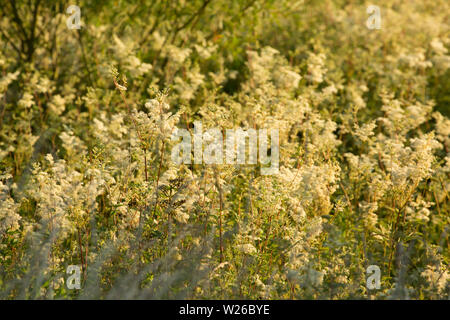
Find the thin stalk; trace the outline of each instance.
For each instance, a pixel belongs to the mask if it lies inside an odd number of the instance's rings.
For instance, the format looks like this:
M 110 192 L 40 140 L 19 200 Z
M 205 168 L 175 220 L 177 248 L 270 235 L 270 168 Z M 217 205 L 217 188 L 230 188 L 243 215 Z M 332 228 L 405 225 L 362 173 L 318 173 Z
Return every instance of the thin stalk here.
M 218 175 L 217 170 L 215 175 L 216 181 L 216 185 L 219 192 L 219 206 L 220 204 L 219 213 L 219 235 L 220 263 L 224 262 L 223 261 L 223 249 L 222 230 L 222 222 L 223 202 L 223 193 L 222 188 L 220 184 Z

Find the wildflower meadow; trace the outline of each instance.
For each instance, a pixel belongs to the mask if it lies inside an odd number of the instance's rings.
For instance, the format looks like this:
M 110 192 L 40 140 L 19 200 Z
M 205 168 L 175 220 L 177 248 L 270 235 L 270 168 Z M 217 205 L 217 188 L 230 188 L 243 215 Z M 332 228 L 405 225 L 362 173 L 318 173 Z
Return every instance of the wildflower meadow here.
M 450 41 L 450 2 L 443 0 L 380 0 L 215 0 L 79 1 L 0 0 L 0 299 L 268 299 L 375 299 L 450 300 Z

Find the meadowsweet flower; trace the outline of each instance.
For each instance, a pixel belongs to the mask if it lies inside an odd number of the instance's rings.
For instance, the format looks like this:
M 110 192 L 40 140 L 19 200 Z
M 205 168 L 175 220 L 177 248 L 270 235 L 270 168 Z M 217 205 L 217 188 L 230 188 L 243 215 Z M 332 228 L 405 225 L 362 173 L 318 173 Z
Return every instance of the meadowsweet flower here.
M 376 128 L 376 124 L 375 121 L 371 121 L 370 123 L 366 123 L 361 127 L 357 126 L 355 132 L 355 136 L 357 136 L 361 141 L 365 142 L 369 140 L 371 136 L 375 135 L 374 134 L 373 130 Z
M 5 232 L 17 230 L 19 228 L 19 224 L 21 217 L 16 210 L 20 207 L 9 195 L 9 187 L 8 187 L 0 181 L 0 240 Z
M 421 276 L 425 278 L 430 284 L 431 285 L 436 287 L 438 291 L 444 291 L 448 282 L 450 279 L 450 274 L 447 270 L 438 268 L 439 267 L 433 266 L 427 266 L 427 267 L 421 274 Z
M 430 43 L 430 45 L 434 52 L 438 55 L 443 55 L 447 54 L 448 50 L 447 50 L 442 42 L 438 38 L 434 38 Z
M 13 73 L 8 73 L 0 79 L 0 99 L 3 98 L 4 94 L 4 93 L 10 84 L 17 79 L 20 73 L 20 71 L 17 71 Z
M 377 208 L 378 210 L 378 205 L 375 201 L 375 203 L 369 203 L 364 201 L 359 204 L 360 209 L 364 218 L 364 221 L 368 228 L 374 228 L 378 221 L 378 217 L 376 214 Z
M 38 83 L 36 84 L 36 88 L 37 92 L 42 93 L 46 93 L 52 91 L 52 84 L 51 80 L 44 76 L 40 76 L 39 79 Z
M 218 46 L 209 44 L 210 45 L 202 45 L 202 46 L 195 44 L 194 47 L 197 52 L 203 59 L 207 59 L 217 50 Z
M 29 93 L 25 93 L 22 98 L 18 103 L 20 107 L 21 106 L 25 108 L 29 108 L 35 104 L 35 102 L 33 100 L 33 96 Z
M 168 45 L 165 49 L 166 53 L 170 58 L 176 65 L 181 65 L 190 55 L 192 51 L 190 48 L 180 48 L 173 45 Z
M 256 249 L 252 244 L 248 243 L 240 245 L 238 245 L 237 248 L 240 251 L 245 254 L 251 254 L 249 255 L 256 253 L 257 250 Z
M 50 103 L 49 104 L 49 109 L 56 115 L 61 115 L 65 110 L 65 106 L 66 102 L 64 98 L 62 96 L 58 95 L 54 95 Z
M 279 69 L 279 76 L 277 80 L 279 86 L 280 86 L 287 89 L 296 88 L 298 85 L 302 77 L 297 73 L 291 70 L 284 66 Z
M 326 73 L 327 69 L 324 67 L 325 63 L 326 56 L 322 53 L 317 54 L 313 53 L 310 53 L 308 59 L 308 72 L 307 79 L 314 83 L 319 83 L 323 82 L 324 78 L 324 74 Z

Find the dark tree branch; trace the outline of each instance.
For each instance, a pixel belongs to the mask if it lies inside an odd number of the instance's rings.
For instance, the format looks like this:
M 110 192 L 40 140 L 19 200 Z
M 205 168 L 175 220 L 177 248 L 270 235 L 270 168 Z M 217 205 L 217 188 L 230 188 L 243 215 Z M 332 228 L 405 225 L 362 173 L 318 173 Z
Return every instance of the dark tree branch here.
M 189 18 L 184 24 L 179 27 L 177 27 L 175 31 L 175 35 L 180 31 L 190 25 L 193 20 L 195 19 L 199 20 L 198 19 L 203 13 L 207 6 L 211 1 L 212 0 L 204 0 L 203 4 L 196 13 Z
M 28 36 L 26 31 L 23 25 L 23 23 L 18 13 L 17 6 L 16 8 L 15 0 L 10 0 L 11 8 L 12 6 L 13 16 L 14 16 L 13 20 L 17 25 L 25 38 L 24 40 L 28 40 Z
M 35 42 L 36 38 L 35 36 L 36 26 L 37 16 L 39 9 L 40 1 L 42 0 L 37 0 L 35 4 L 35 7 L 33 11 L 33 18 L 31 26 L 30 35 L 30 37 L 28 43 L 28 53 L 27 60 L 30 61 L 32 60 L 32 57 L 34 53 Z
M 162 17 L 166 15 L 163 15 L 163 11 L 167 8 L 168 1 L 167 1 L 165 2 L 164 3 L 164 7 L 161 5 L 158 10 L 156 16 L 156 18 L 151 28 L 150 29 L 142 39 L 139 44 L 141 45 L 146 41 L 149 36 L 153 34 L 154 30 L 155 31 L 159 24 Z
M 18 54 L 19 56 L 19 60 L 21 57 L 21 52 L 20 50 L 14 43 L 7 35 L 6 32 L 5 34 L 1 28 L 0 31 L 6 40 L 14 49 Z

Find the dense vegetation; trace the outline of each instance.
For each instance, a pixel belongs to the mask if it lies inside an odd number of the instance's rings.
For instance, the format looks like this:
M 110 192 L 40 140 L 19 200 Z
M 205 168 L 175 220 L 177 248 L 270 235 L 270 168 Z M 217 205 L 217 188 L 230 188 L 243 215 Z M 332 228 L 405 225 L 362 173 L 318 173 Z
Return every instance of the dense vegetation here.
M 449 245 L 450 140 L 449 1 L 389 0 L 370 3 L 354 0 L 195 0 L 103 1 L 28 1 L 0 0 L 0 297 L 4 299 L 144 298 L 231 299 L 446 299 L 450 297 Z M 260 165 L 196 164 L 174 164 L 169 156 L 175 143 L 170 137 L 175 128 L 193 129 L 193 121 L 201 121 L 205 128 L 279 128 L 280 167 L 277 175 L 260 175 Z M 68 265 L 82 266 L 81 290 L 66 288 Z M 378 265 L 381 271 L 381 289 L 366 289 L 367 266 Z M 81 29 L 68 29 L 66 8 L 73 3 L 81 8 Z M 368 4 L 380 6 L 381 29 L 369 29 L 366 25 Z

